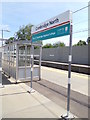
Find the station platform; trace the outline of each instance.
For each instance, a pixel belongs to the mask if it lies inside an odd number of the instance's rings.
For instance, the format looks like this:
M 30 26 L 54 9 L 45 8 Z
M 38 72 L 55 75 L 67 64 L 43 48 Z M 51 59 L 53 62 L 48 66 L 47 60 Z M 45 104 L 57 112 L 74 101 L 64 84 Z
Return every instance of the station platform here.
M 68 70 L 68 63 L 55 62 L 51 61 L 46 61 L 42 60 L 41 65 L 43 66 L 50 67 L 63 70 Z M 71 64 L 71 71 L 74 72 L 86 74 L 90 75 L 90 66 L 86 65 L 75 64 Z M 38 60 L 35 60 L 35 63 L 38 64 Z
M 0 111 L 1 111 L 0 116 L 0 118 L 61 118 L 59 117 L 63 114 L 66 114 L 66 109 L 65 109 L 62 107 L 58 105 L 46 97 L 35 90 L 35 92 L 31 93 L 26 92 L 30 90 L 30 87 L 25 84 L 26 83 L 21 83 L 15 84 L 15 80 L 11 79 L 13 78 L 8 79 L 5 75 L 4 77 L 5 81 L 4 86 L 3 88 L 0 88 L 0 101 L 1 106 Z

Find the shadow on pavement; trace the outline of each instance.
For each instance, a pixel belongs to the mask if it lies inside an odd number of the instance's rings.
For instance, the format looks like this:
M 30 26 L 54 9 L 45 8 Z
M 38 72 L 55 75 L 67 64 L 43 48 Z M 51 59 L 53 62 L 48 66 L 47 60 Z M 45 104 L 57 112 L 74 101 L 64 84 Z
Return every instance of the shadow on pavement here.
M 7 74 L 2 73 L 2 85 L 5 85 L 16 84 L 25 83 L 29 83 L 30 81 L 31 80 L 25 81 L 19 81 L 16 83 L 16 80 L 15 82 L 11 82 L 9 79 L 11 78 L 7 78 L 9 77 L 5 75 Z M 38 81 L 34 81 L 32 82 L 36 82 Z
M 28 92 L 17 92 L 15 93 L 6 94 L 0 95 L 1 96 L 8 96 L 15 95 L 24 94 Z
M 11 83 L 9 80 L 9 79 L 6 75 L 2 73 L 2 85 L 5 85 L 14 84 L 16 83 Z

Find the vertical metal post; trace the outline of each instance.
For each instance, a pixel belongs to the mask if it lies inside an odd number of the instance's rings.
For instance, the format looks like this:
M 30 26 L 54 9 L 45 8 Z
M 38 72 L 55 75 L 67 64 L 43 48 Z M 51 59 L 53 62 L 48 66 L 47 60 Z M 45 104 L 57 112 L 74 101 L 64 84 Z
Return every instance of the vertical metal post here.
M 31 59 L 30 64 L 31 62 L 31 82 L 30 91 L 26 91 L 30 93 L 36 92 L 35 91 L 35 89 L 34 91 L 32 87 L 33 75 L 33 64 L 34 60 L 33 62 L 34 51 L 34 47 L 31 42 L 31 54 L 30 52 Z
M 3 28 L 2 30 L 2 47 L 3 45 Z
M 31 89 L 32 91 L 32 86 L 33 74 L 33 57 L 34 47 L 31 43 Z
M 10 79 L 10 41 L 9 43 L 9 48 L 8 46 L 9 50 L 9 54 L 8 52 L 9 60 L 9 74 L 8 75 Z
M 14 70 L 15 58 L 14 59 L 15 52 L 15 45 L 13 45 L 13 68 Z M 13 72 L 13 75 L 15 79 L 15 72 Z
M 25 80 L 26 78 L 26 72 L 27 60 L 27 45 L 25 45 Z
M 42 52 L 42 46 L 40 46 L 40 52 L 39 56 L 40 54 L 39 59 L 39 80 L 41 80 L 41 64 Z
M 71 80 L 71 69 L 72 55 L 72 27 L 73 27 L 71 23 L 70 28 L 70 36 L 69 49 L 69 59 L 68 63 L 69 61 L 68 74 L 68 87 L 67 100 L 67 116 L 69 116 L 70 108 L 70 94 Z
M 14 76 L 14 43 L 13 45 L 13 78 Z
M 3 88 L 2 81 L 2 53 L 0 51 L 0 88 Z
M 19 58 L 19 47 L 17 43 L 16 45 L 16 82 L 17 84 L 18 76 L 18 71 L 19 63 L 18 65 L 19 60 L 18 62 Z
M 10 45 L 10 76 L 12 76 L 12 68 L 11 70 L 12 66 L 12 45 Z

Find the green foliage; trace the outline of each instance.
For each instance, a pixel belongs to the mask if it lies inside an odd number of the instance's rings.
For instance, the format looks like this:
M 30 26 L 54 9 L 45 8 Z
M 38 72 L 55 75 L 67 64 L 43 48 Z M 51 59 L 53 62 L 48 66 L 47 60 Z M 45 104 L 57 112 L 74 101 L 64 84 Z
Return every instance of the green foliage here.
M 33 25 L 30 24 L 25 26 L 20 27 L 20 29 L 15 33 L 15 37 L 11 37 L 8 39 L 9 40 L 5 42 L 5 44 L 9 44 L 9 42 L 13 42 L 14 39 L 15 41 L 18 40 L 31 40 L 31 29 Z
M 86 45 L 86 42 L 81 40 L 76 44 L 79 46 Z
M 65 47 L 65 44 L 62 42 L 60 42 L 59 46 L 61 47 Z
M 13 41 L 15 38 L 14 37 L 10 37 L 9 40 Z
M 27 40 L 25 39 L 30 40 L 31 38 L 31 29 L 33 25 L 29 25 L 31 24 L 24 26 L 20 27 L 20 28 L 16 33 L 15 38 L 21 40 Z
M 62 42 L 58 43 L 53 44 L 53 48 L 62 47 L 64 47 L 66 45 Z
M 72 45 L 75 46 L 77 46 L 77 44 Z
M 44 48 L 55 48 L 60 47 L 64 47 L 66 45 L 62 42 L 58 43 L 56 43 L 52 45 L 53 44 L 47 44 L 42 47 Z
M 13 37 L 10 37 L 5 43 L 5 44 L 9 44 L 9 42 L 14 42 L 12 41 L 16 38 Z
M 55 48 L 59 47 L 57 43 L 55 44 L 53 44 L 53 48 Z
M 44 48 L 53 48 L 52 44 L 47 44 L 42 47 Z
M 86 42 L 81 40 L 78 42 L 79 43 L 72 45 L 75 46 L 81 46 L 86 45 Z
M 39 46 L 35 46 L 34 49 L 39 49 Z

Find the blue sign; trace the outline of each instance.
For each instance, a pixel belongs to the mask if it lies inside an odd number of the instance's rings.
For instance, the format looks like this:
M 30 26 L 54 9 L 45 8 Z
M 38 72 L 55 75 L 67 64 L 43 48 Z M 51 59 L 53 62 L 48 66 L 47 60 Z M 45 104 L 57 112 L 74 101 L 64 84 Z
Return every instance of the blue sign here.
M 69 23 L 55 27 L 56 28 L 52 28 L 48 30 L 47 30 L 37 33 L 32 34 L 32 42 L 39 41 L 40 40 L 44 40 L 52 38 L 59 37 L 67 35 L 70 35 L 70 21 Z

